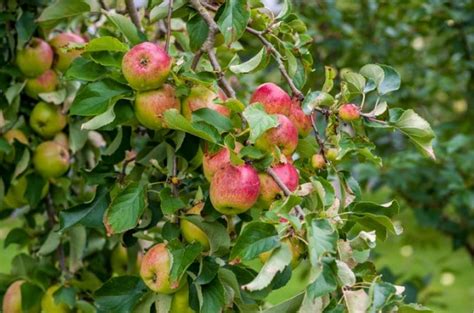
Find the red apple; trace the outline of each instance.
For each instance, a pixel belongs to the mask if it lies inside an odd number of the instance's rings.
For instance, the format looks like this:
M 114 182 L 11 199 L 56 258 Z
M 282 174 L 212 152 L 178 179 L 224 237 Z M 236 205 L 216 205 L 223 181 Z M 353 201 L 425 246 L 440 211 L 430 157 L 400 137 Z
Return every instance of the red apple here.
M 325 167 L 326 165 L 326 163 L 322 154 L 314 154 L 311 159 L 311 164 L 313 168 L 317 169 L 321 169 Z
M 211 181 L 210 188 L 210 199 L 212 204 L 217 211 L 223 214 L 229 215 L 240 214 L 250 209 L 256 202 L 258 198 L 260 190 L 260 183 L 258 175 L 255 169 L 249 165 L 246 164 L 237 166 L 229 165 L 217 171 Z
M 170 85 L 166 84 L 160 89 L 149 91 L 140 92 L 136 94 L 134 109 L 135 107 L 135 114 L 139 122 L 146 127 L 152 129 L 159 129 L 163 128 L 163 113 L 169 109 L 175 109 L 180 110 L 180 104 L 179 100 L 176 96 L 174 88 Z
M 290 112 L 292 105 L 292 101 L 289 95 L 282 89 L 274 83 L 265 83 L 257 87 L 250 100 L 250 104 L 259 102 L 264 105 L 265 111 L 269 114 L 282 114 L 288 116 Z
M 293 102 L 293 104 L 290 111 L 289 118 L 293 123 L 297 129 L 300 136 L 303 137 L 308 136 L 312 129 L 312 124 L 310 116 L 305 114 L 301 108 L 298 102 Z
M 206 108 L 212 109 L 224 116 L 229 117 L 230 115 L 230 109 L 222 105 L 218 104 L 214 102 L 219 96 L 213 91 L 201 85 L 197 85 L 192 87 L 190 93 L 187 98 L 183 101 L 183 105 L 182 112 L 185 117 L 190 120 L 193 112 L 199 109 Z
M 63 129 L 66 125 L 66 119 L 65 115 L 61 112 L 60 108 L 53 104 L 40 101 L 33 109 L 30 116 L 30 125 L 33 130 L 41 136 L 45 138 L 51 138 Z
M 45 71 L 44 73 L 39 76 L 35 78 L 31 78 L 26 81 L 25 90 L 26 94 L 32 98 L 37 99 L 40 93 L 45 93 L 54 91 L 59 83 L 57 75 L 55 71 L 50 69 Z
M 203 158 L 203 171 L 205 176 L 208 181 L 211 181 L 212 178 L 217 171 L 231 164 L 229 148 L 225 147 L 214 153 L 210 153 L 208 152 L 204 153 Z M 243 145 L 236 141 L 234 150 L 237 154 L 240 151 Z
M 271 176 L 265 173 L 259 173 L 260 185 L 260 196 L 259 200 L 268 208 L 274 200 L 276 200 L 277 196 L 282 196 L 285 194 L 283 192 Z M 295 191 L 298 186 L 299 182 L 299 176 L 297 171 L 295 167 L 290 163 L 282 163 L 270 167 L 290 191 Z
M 57 35 L 49 42 L 53 48 L 56 55 L 55 63 L 54 65 L 56 69 L 62 72 L 66 71 L 69 67 L 75 58 L 79 57 L 82 52 L 82 49 L 75 49 L 67 50 L 67 48 L 71 48 L 69 44 L 81 44 L 86 42 L 83 37 L 73 33 L 68 32 L 64 32 Z
M 36 77 L 42 74 L 47 70 L 50 69 L 53 61 L 53 51 L 49 44 L 43 40 L 38 38 L 32 38 L 28 44 L 21 50 L 17 51 L 16 63 L 20 70 L 25 76 L 30 77 Z
M 354 121 L 360 118 L 360 109 L 357 105 L 353 104 L 343 104 L 339 109 L 338 114 L 340 119 L 344 121 L 349 122 Z
M 149 42 L 145 42 L 135 46 L 124 55 L 122 62 L 122 71 L 125 78 L 132 88 L 141 91 L 159 88 L 166 80 L 170 72 L 172 64 L 172 59 L 162 47 L 154 43 Z
M 33 162 L 35 168 L 37 172 L 41 175 L 46 178 L 56 178 L 61 176 L 66 173 L 69 168 L 70 163 L 68 150 L 62 145 L 56 142 L 52 141 L 45 141 L 38 145 L 34 151 Z
M 289 156 L 294 152 L 297 146 L 298 142 L 298 132 L 296 128 L 290 120 L 284 115 L 278 114 L 278 126 L 270 129 L 265 132 L 261 137 L 256 140 L 255 146 L 263 150 L 268 151 L 272 151 L 274 146 L 278 147 L 284 155 Z

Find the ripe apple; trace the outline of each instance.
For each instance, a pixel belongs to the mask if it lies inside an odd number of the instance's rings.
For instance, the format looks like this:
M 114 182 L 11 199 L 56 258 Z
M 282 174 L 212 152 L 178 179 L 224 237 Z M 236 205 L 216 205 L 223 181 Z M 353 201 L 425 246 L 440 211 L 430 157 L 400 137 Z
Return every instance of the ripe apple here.
M 293 102 L 292 108 L 291 108 L 289 116 L 288 116 L 290 120 L 298 130 L 298 134 L 302 137 L 308 136 L 312 129 L 312 124 L 310 116 L 306 115 L 300 107 L 298 102 Z
M 225 147 L 214 153 L 210 153 L 208 152 L 204 153 L 203 158 L 203 171 L 206 179 L 210 182 L 216 171 L 223 168 L 231 163 L 230 156 L 230 151 L 228 147 Z M 237 154 L 243 146 L 241 143 L 237 142 L 236 141 L 234 150 Z
M 290 237 L 292 238 L 287 237 L 282 240 L 282 243 L 285 243 L 289 245 L 291 251 L 292 257 L 290 265 L 294 270 L 299 263 L 300 258 L 304 250 L 304 246 L 297 238 L 293 237 Z M 268 260 L 272 253 L 272 251 L 267 251 L 261 254 L 260 253 L 259 258 L 262 263 L 264 263 Z
M 35 168 L 37 172 L 45 178 L 56 178 L 61 176 L 66 173 L 69 168 L 70 163 L 69 158 L 69 152 L 64 146 L 53 141 L 45 141 L 38 145 L 34 151 L 33 162 Z
M 23 313 L 22 307 L 21 286 L 24 282 L 23 280 L 19 280 L 12 283 L 8 288 L 4 295 L 3 299 L 2 312 L 5 313 Z M 41 308 L 37 308 L 31 308 L 28 312 L 35 313 L 39 313 Z
M 294 152 L 297 146 L 298 142 L 298 132 L 296 128 L 290 120 L 285 116 L 277 113 L 278 121 L 278 126 L 270 129 L 266 131 L 263 135 L 259 137 L 254 145 L 258 148 L 267 151 L 272 151 L 274 146 L 278 147 L 284 155 L 289 156 Z
M 33 109 L 30 116 L 30 125 L 33 130 L 41 136 L 45 138 L 50 138 L 62 130 L 66 125 L 66 119 L 65 115 L 61 112 L 60 108 L 53 104 L 40 101 Z
M 137 93 L 134 106 L 136 116 L 139 122 L 146 127 L 152 129 L 159 129 L 163 128 L 163 113 L 169 109 L 175 109 L 180 110 L 180 103 L 178 98 L 176 97 L 175 90 L 171 85 L 166 84 L 160 89 Z
M 25 145 L 28 145 L 28 140 L 25 134 L 19 129 L 11 129 L 5 133 L 4 136 L 4 137 L 11 146 L 13 144 L 15 140 Z
M 206 233 L 200 228 L 196 225 L 190 221 L 189 221 L 184 218 L 180 218 L 180 224 L 181 232 L 183 237 L 187 242 L 191 243 L 195 241 L 201 244 L 204 251 L 209 251 L 210 247 L 209 239 Z M 192 208 L 186 212 L 188 215 L 192 214 L 196 215 L 200 215 L 203 205 L 203 203 L 200 203 Z
M 57 290 L 61 288 L 61 286 L 59 285 L 53 285 L 47 289 L 45 294 L 43 295 L 41 303 L 42 312 L 55 313 L 68 313 L 73 311 L 68 307 L 68 305 L 64 303 L 57 303 L 54 298 L 54 294 Z
M 19 179 L 12 181 L 8 190 L 4 198 L 4 203 L 6 207 L 11 208 L 18 208 L 28 204 L 28 202 L 25 197 L 25 192 L 27 188 L 27 180 L 26 176 L 21 176 Z M 49 189 L 49 184 L 44 184 L 41 194 L 41 198 L 45 197 Z
M 139 91 L 149 90 L 159 88 L 166 80 L 170 72 L 172 64 L 172 59 L 162 47 L 154 43 L 149 42 L 145 42 L 135 46 L 124 55 L 122 62 L 122 71 L 125 78 L 131 87 Z
M 164 243 L 157 244 L 147 251 L 143 258 L 140 270 L 140 276 L 148 287 L 154 292 L 166 294 L 171 294 L 179 290 L 182 286 L 184 281 L 178 282 L 172 284 L 169 279 L 171 267 L 171 258 L 169 250 Z
M 169 313 L 194 313 L 195 311 L 189 307 L 189 288 L 187 282 L 183 287 L 174 294 L 172 300 L 170 309 Z
M 54 91 L 59 83 L 58 78 L 56 72 L 53 70 L 49 69 L 39 76 L 34 78 L 27 79 L 25 86 L 25 91 L 28 96 L 37 100 L 40 93 L 45 93 Z
M 314 154 L 311 159 L 311 164 L 313 168 L 317 169 L 321 169 L 325 167 L 326 165 L 326 163 L 322 154 Z
M 204 86 L 200 85 L 192 86 L 190 93 L 187 98 L 183 102 L 182 114 L 190 121 L 192 117 L 192 112 L 202 108 L 207 108 L 212 109 L 224 116 L 229 117 L 231 112 L 229 108 L 228 108 L 223 105 L 218 104 L 214 102 L 216 98 L 220 97 L 213 91 Z
M 79 57 L 82 52 L 82 49 L 73 49 L 66 51 L 70 44 L 81 44 L 86 42 L 83 37 L 73 33 L 68 32 L 64 32 L 57 35 L 49 41 L 54 50 L 56 57 L 54 65 L 57 70 L 63 72 L 67 70 L 75 58 Z
M 338 113 L 338 114 L 342 121 L 349 122 L 354 121 L 359 119 L 360 117 L 360 109 L 357 105 L 353 104 L 344 104 L 339 108 Z
M 283 192 L 270 175 L 263 173 L 259 173 L 260 185 L 260 196 L 259 200 L 268 208 L 272 203 L 279 195 L 283 195 Z M 275 173 L 286 186 L 290 191 L 295 191 L 298 186 L 299 182 L 299 176 L 297 171 L 295 167 L 290 163 L 281 163 L 271 167 Z
M 46 71 L 46 70 L 50 69 L 53 61 L 53 51 L 49 44 L 43 40 L 38 38 L 32 38 L 28 44 L 21 50 L 17 51 L 16 63 L 20 70 L 25 76 L 30 77 L 36 77 L 40 75 Z
M 250 209 L 256 202 L 258 198 L 260 190 L 260 182 L 256 170 L 251 166 L 247 164 L 235 166 L 233 165 L 229 165 L 217 171 L 211 181 L 210 186 L 210 199 L 212 204 L 217 211 L 223 214 L 229 215 L 240 214 Z
M 257 87 L 250 100 L 250 104 L 259 102 L 264 105 L 265 111 L 269 114 L 282 114 L 288 116 L 290 113 L 292 105 L 292 101 L 289 95 L 282 89 L 274 83 L 265 83 Z

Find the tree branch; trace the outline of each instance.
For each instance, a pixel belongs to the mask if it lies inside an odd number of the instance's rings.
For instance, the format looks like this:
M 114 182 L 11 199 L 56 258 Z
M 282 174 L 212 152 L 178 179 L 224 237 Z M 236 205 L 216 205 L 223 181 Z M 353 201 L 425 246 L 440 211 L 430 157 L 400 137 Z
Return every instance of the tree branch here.
M 167 17 L 166 28 L 166 38 L 165 49 L 167 53 L 169 50 L 170 41 L 171 33 L 171 16 L 172 16 L 174 0 L 169 0 Z
M 266 171 L 267 174 L 272 177 L 272 178 L 279 187 L 287 197 L 291 195 L 292 193 L 279 177 L 271 168 L 267 168 Z M 305 215 L 303 210 L 300 205 L 296 205 L 294 208 L 295 211 L 300 220 L 304 220 Z
M 278 65 L 280 71 L 285 80 L 286 80 L 292 91 L 293 97 L 296 97 L 300 101 L 304 100 L 304 95 L 295 85 L 293 81 L 287 71 L 281 55 L 271 42 L 270 42 L 264 37 L 263 33 L 250 27 L 246 27 L 246 31 L 256 36 L 273 56 Z
M 142 30 L 139 18 L 138 13 L 135 6 L 134 1 L 135 0 L 125 0 L 126 7 L 131 19 L 134 24 L 140 31 Z

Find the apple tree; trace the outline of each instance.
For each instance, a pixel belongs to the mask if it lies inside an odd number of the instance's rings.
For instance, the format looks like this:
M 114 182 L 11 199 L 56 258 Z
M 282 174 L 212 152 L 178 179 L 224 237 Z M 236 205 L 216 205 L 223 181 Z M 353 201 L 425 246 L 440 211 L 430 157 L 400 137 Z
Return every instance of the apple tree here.
M 19 251 L 13 260 L 11 274 L 0 276 L 4 312 L 404 312 L 431 312 L 425 307 L 404 303 L 403 288 L 385 282 L 371 262 L 371 249 L 391 235 L 399 235 L 403 228 L 393 220 L 399 209 L 396 201 L 380 204 L 366 201 L 351 168 L 361 162 L 383 164 L 370 137 L 373 128 L 403 133 L 425 156 L 434 158 L 432 143 L 434 135 L 428 123 L 410 109 L 402 110 L 387 102 L 387 94 L 400 89 L 400 77 L 395 69 L 385 64 L 367 64 L 356 72 L 326 67 L 324 84 L 314 91 L 305 87 L 313 67 L 311 37 L 306 34 L 306 27 L 286 0 L 277 15 L 267 9 L 258 1 L 235 0 L 221 1 L 180 0 L 162 1 L 54 1 L 23 1 L 3 3 L 0 139 L 0 218 L 22 221 L 7 234 L 5 245 L 18 245 Z M 273 306 L 267 298 L 274 291 L 291 285 L 293 291 Z M 268 68 L 277 67 L 282 77 L 261 81 Z

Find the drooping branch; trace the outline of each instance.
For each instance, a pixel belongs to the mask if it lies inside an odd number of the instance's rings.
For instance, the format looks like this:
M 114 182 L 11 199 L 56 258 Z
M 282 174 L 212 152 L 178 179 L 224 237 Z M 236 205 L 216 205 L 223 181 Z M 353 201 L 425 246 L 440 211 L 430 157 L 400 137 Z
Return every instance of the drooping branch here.
M 137 29 L 141 31 L 142 29 L 139 18 L 137 10 L 134 3 L 134 0 L 125 0 L 126 7 L 132 21 L 137 28 Z
M 166 27 L 166 38 L 165 49 L 168 53 L 169 49 L 171 34 L 171 16 L 172 16 L 174 0 L 169 0 L 167 16 Z
M 279 187 L 287 197 L 291 195 L 291 191 L 288 188 L 275 172 L 271 168 L 267 168 L 266 171 L 267 174 L 272 177 L 272 178 Z M 305 215 L 303 210 L 300 205 L 296 205 L 294 208 L 296 214 L 300 220 L 303 220 Z
M 300 102 L 304 99 L 304 95 L 295 85 L 293 81 L 287 71 L 281 55 L 278 50 L 274 46 L 274 45 L 265 38 L 264 33 L 254 29 L 250 27 L 247 27 L 246 30 L 248 33 L 252 34 L 258 38 L 264 46 L 273 56 L 278 65 L 280 71 L 285 80 L 286 80 L 292 91 L 293 96 L 297 98 Z

